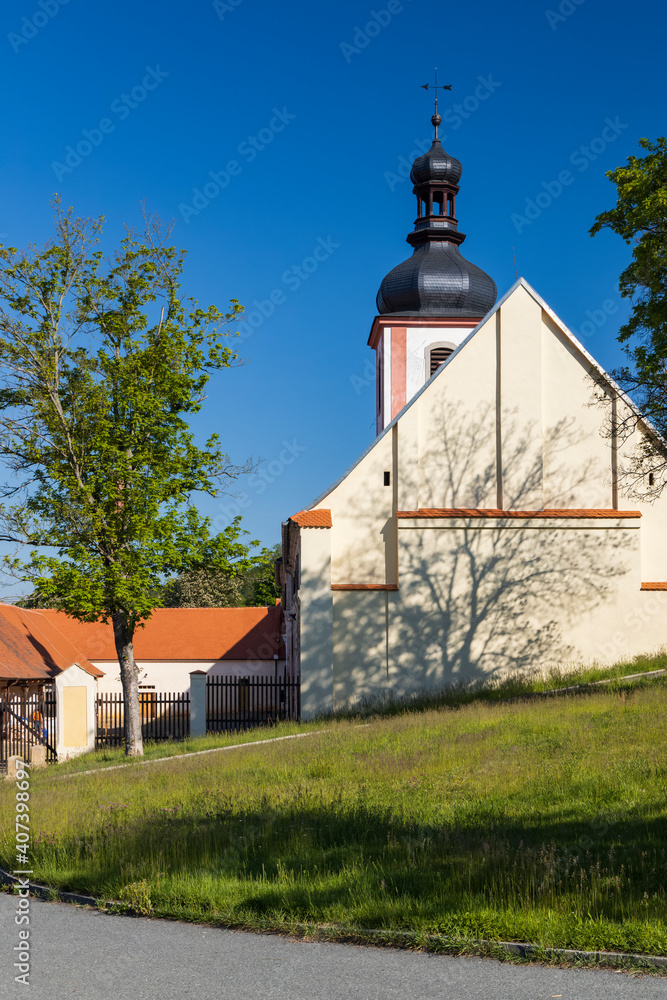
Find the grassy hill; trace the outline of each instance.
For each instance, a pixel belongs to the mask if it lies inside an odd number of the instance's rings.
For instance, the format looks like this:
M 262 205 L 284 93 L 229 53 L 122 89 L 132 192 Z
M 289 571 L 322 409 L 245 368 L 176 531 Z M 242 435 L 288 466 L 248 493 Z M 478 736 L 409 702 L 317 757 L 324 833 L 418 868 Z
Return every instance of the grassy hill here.
M 667 682 L 662 678 L 633 685 L 621 679 L 585 694 L 509 702 L 479 699 L 456 707 L 423 705 L 417 710 L 318 723 L 324 731 L 298 739 L 84 775 L 63 778 L 61 768 L 33 774 L 31 781 L 32 868 L 37 882 L 130 903 L 139 912 L 244 927 L 293 928 L 297 923 L 442 933 L 456 937 L 528 941 L 543 945 L 667 954 Z M 13 869 L 13 832 L 5 823 L 0 838 L 0 864 Z M 14 787 L 7 782 L 0 790 L 2 811 L 12 809 Z

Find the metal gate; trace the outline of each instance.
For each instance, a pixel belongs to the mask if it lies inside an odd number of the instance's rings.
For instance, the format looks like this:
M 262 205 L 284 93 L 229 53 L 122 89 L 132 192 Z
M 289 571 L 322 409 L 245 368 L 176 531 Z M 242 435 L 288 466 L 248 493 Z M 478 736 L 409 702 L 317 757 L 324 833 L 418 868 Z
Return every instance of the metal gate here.
M 142 739 L 147 740 L 181 740 L 189 737 L 190 712 L 190 693 L 164 693 L 152 691 L 139 691 L 139 705 L 142 728 Z M 125 744 L 124 718 L 124 696 L 120 693 L 103 693 L 96 696 L 97 727 L 96 747 L 109 746 L 121 746 Z
M 300 700 L 300 681 L 287 679 L 286 671 L 281 679 L 277 674 L 273 677 L 241 677 L 222 675 L 209 675 L 206 679 L 207 709 L 206 716 L 206 727 L 208 732 L 226 732 L 241 731 L 286 720 L 300 720 L 301 711 Z
M 55 689 L 53 685 L 43 685 L 36 691 L 29 692 L 25 687 L 11 687 L 0 691 L 0 766 L 5 767 L 10 756 L 19 756 L 27 762 L 31 745 L 45 745 L 47 762 L 57 761 L 55 728 L 56 722 L 56 706 Z

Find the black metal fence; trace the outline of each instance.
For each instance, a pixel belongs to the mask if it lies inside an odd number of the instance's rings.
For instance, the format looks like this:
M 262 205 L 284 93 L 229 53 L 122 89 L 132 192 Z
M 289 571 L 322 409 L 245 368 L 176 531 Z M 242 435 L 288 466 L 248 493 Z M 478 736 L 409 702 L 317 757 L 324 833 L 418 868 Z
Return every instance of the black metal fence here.
M 153 691 L 140 691 L 139 702 L 143 739 L 162 740 L 188 738 L 190 725 L 190 700 L 189 693 L 161 693 Z M 97 724 L 96 747 L 125 745 L 124 721 L 124 702 L 123 695 L 119 693 L 98 694 L 96 701 Z
M 41 745 L 46 747 L 47 762 L 56 761 L 56 707 L 55 688 L 51 685 L 43 685 L 38 690 L 30 692 L 26 687 L 11 687 L 0 691 L 0 766 L 5 767 L 10 756 L 19 756 L 25 761 L 29 760 L 30 746 Z
M 300 716 L 300 683 L 284 677 L 259 677 L 207 676 L 206 681 L 207 711 L 206 729 L 212 732 L 227 732 L 238 731 L 286 720 L 298 720 Z
M 206 729 L 210 732 L 234 732 L 287 720 L 298 720 L 300 716 L 300 683 L 286 678 L 215 676 L 206 676 Z M 188 737 L 190 732 L 190 693 L 174 694 L 141 691 L 139 696 L 143 738 L 155 740 L 182 739 Z M 96 700 L 97 722 L 96 747 L 124 745 L 124 702 L 122 693 L 99 694 Z

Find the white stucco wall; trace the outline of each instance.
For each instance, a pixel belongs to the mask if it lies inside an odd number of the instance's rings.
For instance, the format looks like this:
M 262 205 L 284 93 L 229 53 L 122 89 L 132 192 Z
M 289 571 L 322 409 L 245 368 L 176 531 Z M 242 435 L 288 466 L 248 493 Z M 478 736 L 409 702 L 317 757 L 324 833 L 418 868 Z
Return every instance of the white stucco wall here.
M 331 556 L 331 582 L 335 584 L 384 582 L 386 577 L 395 582 L 397 573 L 395 541 L 394 494 L 394 474 L 395 462 L 392 433 L 382 438 L 352 474 L 339 485 L 330 498 L 332 515 L 337 530 L 325 529 L 330 534 Z M 384 471 L 390 472 L 390 486 L 384 486 Z M 323 529 L 306 529 L 310 531 L 318 531 Z
M 394 598 L 395 613 L 390 624 L 390 656 L 393 681 L 402 689 L 486 678 L 511 671 L 540 667 L 609 661 L 658 648 L 667 639 L 667 620 L 654 615 L 638 629 L 625 628 L 627 633 L 610 655 L 608 640 L 633 615 L 649 607 L 651 595 L 667 599 L 667 594 L 652 595 L 640 590 L 640 519 L 503 520 L 464 518 L 448 520 L 400 520 L 399 525 L 399 555 L 401 566 L 401 588 Z
M 301 670 L 301 698 L 302 718 L 307 719 L 319 711 L 327 711 L 333 709 L 333 599 L 331 587 L 331 528 L 301 528 L 301 584 L 300 588 Z
M 155 692 L 168 693 L 178 693 L 190 691 L 190 672 L 194 670 L 203 670 L 209 675 L 247 676 L 252 677 L 263 676 L 274 677 L 274 662 L 263 660 L 215 660 L 201 661 L 197 660 L 177 661 L 147 661 L 139 660 L 139 684 L 147 686 L 154 685 Z M 117 661 L 94 661 L 94 665 L 105 671 L 105 676 L 98 681 L 98 689 L 100 693 L 118 693 L 122 691 L 119 668 Z M 278 671 L 284 671 L 285 660 L 278 660 Z
M 400 463 L 399 476 L 403 475 L 404 468 L 418 460 L 418 507 L 492 507 L 496 505 L 496 339 L 495 322 L 492 318 L 459 353 L 452 356 L 444 367 L 432 379 L 414 404 L 418 415 L 416 443 L 413 429 L 409 439 L 404 443 L 400 419 L 398 427 Z
M 392 593 L 385 591 L 349 591 L 334 593 L 334 700 L 337 707 L 349 700 L 355 700 L 386 688 L 389 682 L 388 665 L 387 624 L 388 600 Z
M 640 519 L 593 519 L 510 521 L 463 518 L 455 520 L 401 519 L 398 525 L 401 585 L 397 592 L 334 592 L 334 698 L 336 706 L 384 690 L 407 691 L 557 666 L 571 668 L 590 663 L 613 663 L 667 645 L 667 592 L 641 591 Z
M 521 282 L 481 327 L 443 367 L 360 461 L 318 505 L 332 510 L 332 529 L 303 529 L 302 572 L 305 601 L 302 628 L 302 664 L 310 659 L 309 682 L 312 697 L 330 705 L 332 689 L 337 702 L 368 693 L 374 686 L 401 689 L 444 684 L 512 669 L 529 669 L 556 663 L 609 662 L 667 646 L 667 591 L 642 591 L 641 582 L 667 582 L 667 494 L 651 505 L 626 491 L 622 471 L 640 442 L 641 430 L 621 442 L 610 434 L 611 396 L 596 398 L 592 359 L 573 341 L 547 306 Z M 497 508 L 527 511 L 547 508 L 640 511 L 642 518 L 413 520 L 396 517 L 396 512 L 428 508 Z M 327 597 L 327 584 L 398 585 L 398 591 L 335 591 Z M 383 486 L 383 471 L 391 471 L 391 489 Z
M 451 344 L 457 347 L 470 332 L 470 328 L 444 327 L 408 327 L 406 341 L 407 356 L 406 375 L 407 400 L 409 401 L 419 390 L 430 376 L 430 372 L 426 365 L 428 349 L 435 344 Z
M 667 495 L 663 495 L 653 503 L 632 499 L 632 505 L 642 511 L 641 550 L 641 569 L 642 581 L 653 582 L 663 582 L 667 580 Z

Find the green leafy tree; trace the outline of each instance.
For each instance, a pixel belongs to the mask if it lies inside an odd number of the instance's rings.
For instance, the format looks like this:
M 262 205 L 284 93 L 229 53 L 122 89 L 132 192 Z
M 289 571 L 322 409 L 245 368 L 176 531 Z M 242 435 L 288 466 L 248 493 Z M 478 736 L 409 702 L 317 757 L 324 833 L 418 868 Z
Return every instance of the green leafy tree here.
M 639 360 L 651 351 L 660 352 L 662 358 L 667 357 L 667 138 L 661 136 L 655 144 L 644 138 L 639 140 L 639 145 L 649 153 L 644 157 L 630 156 L 626 165 L 605 174 L 617 187 L 617 203 L 614 208 L 599 215 L 590 231 L 593 236 L 604 228 L 610 229 L 633 247 L 631 264 L 621 273 L 619 285 L 622 295 L 633 300 L 632 316 L 619 332 L 619 339 L 623 344 L 638 336 L 643 339 L 643 344 L 634 346 L 631 350 L 638 353 Z
M 279 543 L 271 548 L 263 548 L 259 554 L 251 558 L 249 565 L 242 575 L 243 603 L 247 606 L 275 606 L 276 599 L 281 597 L 282 592 L 275 579 L 275 560 L 281 555 L 282 547 Z
M 222 608 L 239 607 L 242 603 L 242 582 L 239 576 L 230 577 L 221 570 L 203 567 L 185 571 L 165 586 L 162 602 L 165 607 L 172 608 L 182 607 L 197 608 Z
M 281 597 L 281 589 L 276 585 L 274 564 L 281 551 L 280 544 L 270 548 L 263 548 L 260 553 L 253 555 L 251 549 L 259 543 L 250 542 L 244 559 L 238 563 L 236 575 L 230 577 L 227 569 L 212 565 L 208 565 L 185 571 L 165 585 L 162 604 L 167 607 L 230 607 L 275 605 L 276 598 Z
M 241 587 L 241 580 L 239 576 L 230 577 L 220 570 L 203 567 L 186 571 L 166 585 L 162 601 L 163 606 L 170 608 L 182 607 L 197 608 L 225 608 L 238 607 L 242 604 Z
M 604 229 L 610 229 L 632 247 L 632 259 L 620 276 L 619 286 L 622 296 L 631 299 L 632 310 L 629 320 L 620 328 L 618 339 L 624 346 L 629 363 L 613 373 L 621 388 L 631 394 L 663 438 L 667 438 L 667 138 L 661 136 L 655 143 L 643 138 L 638 143 L 647 152 L 644 157 L 630 156 L 626 165 L 608 172 L 607 176 L 616 186 L 617 202 L 615 207 L 599 215 L 590 231 L 592 236 Z M 632 492 L 651 496 L 660 493 L 667 480 L 667 458 L 662 443 L 652 435 L 644 436 L 642 448 L 626 474 Z M 631 431 L 636 419 L 632 416 L 615 430 L 622 435 Z M 648 470 L 654 473 L 652 486 L 645 476 Z
M 237 357 L 222 332 L 243 310 L 235 299 L 227 314 L 180 296 L 180 284 L 185 253 L 167 245 L 168 232 L 154 218 L 146 218 L 144 233 L 129 232 L 108 260 L 99 248 L 103 220 L 80 220 L 56 204 L 55 235 L 43 248 L 0 248 L 0 452 L 9 468 L 0 510 L 1 539 L 34 546 L 28 561 L 7 559 L 11 571 L 34 584 L 35 597 L 83 621 L 111 621 L 124 692 L 126 749 L 129 756 L 143 753 L 133 641 L 135 630 L 150 617 L 166 577 L 213 563 L 234 578 L 248 553 L 234 526 L 215 536 L 190 500 L 199 491 L 215 496 L 251 465 L 233 466 L 215 435 L 202 448 L 196 444 L 186 419 L 200 410 L 211 371 L 229 368 Z
M 30 594 L 26 595 L 20 597 L 14 601 L 15 605 L 22 608 L 31 609 L 45 609 L 47 608 L 58 609 L 58 604 L 56 600 L 40 596 L 38 591 L 34 591 Z

